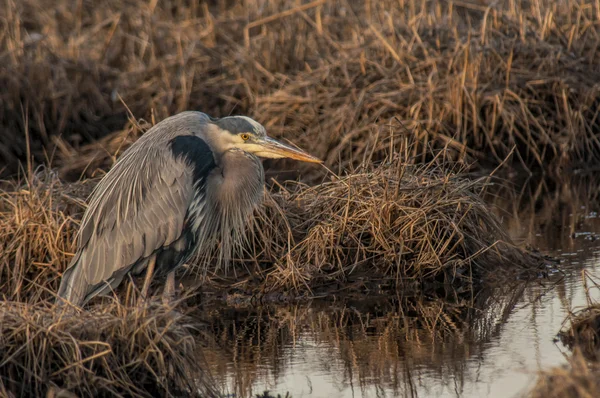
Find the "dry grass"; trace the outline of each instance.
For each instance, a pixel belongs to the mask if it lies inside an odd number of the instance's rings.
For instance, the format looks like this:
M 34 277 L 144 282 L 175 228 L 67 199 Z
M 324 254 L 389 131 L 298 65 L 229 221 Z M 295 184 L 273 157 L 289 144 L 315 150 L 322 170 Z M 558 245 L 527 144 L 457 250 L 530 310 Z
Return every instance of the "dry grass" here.
M 266 125 L 274 136 L 285 136 L 337 168 L 360 163 L 365 152 L 381 153 L 382 148 L 373 146 L 372 127 L 381 120 L 397 117 L 414 129 L 419 142 L 452 146 L 458 157 L 467 156 L 500 163 L 515 145 L 517 161 L 529 167 L 597 162 L 600 158 L 598 136 L 598 47 L 597 5 L 593 0 L 553 1 L 446 2 L 441 0 L 371 1 L 332 0 L 315 2 L 307 8 L 292 0 L 231 2 L 223 0 L 204 3 L 181 1 L 152 2 L 105 0 L 101 5 L 90 1 L 8 0 L 0 13 L 0 86 L 0 118 L 4 136 L 12 138 L 0 144 L 0 153 L 10 171 L 16 171 L 15 159 L 25 159 L 27 132 L 38 161 L 53 157 L 53 148 L 58 144 L 57 158 L 65 158 L 81 145 L 126 127 L 127 117 L 119 95 L 135 115 L 153 121 L 186 109 L 203 110 L 217 116 L 233 113 L 249 114 Z M 426 156 L 426 144 L 415 149 Z M 107 156 L 101 148 L 95 155 Z
M 332 177 L 331 181 L 312 187 L 299 183 L 288 184 L 287 188 L 271 196 L 253 232 L 256 238 L 251 257 L 263 261 L 271 259 L 276 267 L 265 278 L 266 288 L 291 287 L 302 290 L 336 283 L 363 282 L 353 285 L 353 289 L 370 291 L 375 280 L 379 290 L 386 287 L 405 288 L 432 283 L 472 285 L 490 277 L 490 269 L 496 274 L 539 271 L 544 261 L 513 245 L 493 214 L 480 197 L 486 178 L 470 179 L 464 175 L 464 167 L 452 166 L 441 156 L 426 165 L 412 165 L 403 161 L 411 150 L 407 148 L 403 155 L 388 159 L 376 166 L 367 166 L 342 177 Z
M 474 288 L 494 276 L 524 272 L 538 272 L 544 261 L 512 245 L 480 196 L 486 179 L 468 179 L 462 166 L 449 162 L 444 151 L 432 155 L 434 160 L 415 166 L 409 141 L 403 138 L 400 153 L 378 164 L 366 158 L 364 166 L 342 177 L 332 175 L 328 182 L 312 187 L 296 182 L 272 191 L 250 230 L 250 246 L 236 268 L 235 284 L 226 281 L 231 275 L 214 274 L 210 282 L 216 287 L 225 280 L 229 285 L 225 292 L 241 292 L 265 298 L 264 293 L 323 295 L 351 293 L 358 297 L 380 293 L 388 295 L 398 291 L 424 291 L 430 295 L 449 285 L 457 286 L 464 296 L 472 297 Z M 188 388 L 194 377 L 179 370 L 189 368 L 185 361 L 194 360 L 189 322 L 183 317 L 170 318 L 170 310 L 162 307 L 147 312 L 113 304 L 100 305 L 76 317 L 61 317 L 47 304 L 56 290 L 59 278 L 73 253 L 73 243 L 78 221 L 85 207 L 85 200 L 96 180 L 68 184 L 62 183 L 55 173 L 41 169 L 21 183 L 4 184 L 0 205 L 0 257 L 1 293 L 5 301 L 0 326 L 0 375 L 8 392 L 38 394 L 50 387 L 83 393 L 93 391 L 151 395 L 157 391 L 177 391 Z M 434 301 L 409 301 L 402 306 L 410 314 L 419 314 L 410 325 L 400 316 L 390 328 L 403 326 L 419 340 L 421 331 L 434 335 L 458 329 L 470 307 L 460 296 L 451 300 L 455 305 Z M 130 286 L 120 291 L 123 301 L 133 291 Z M 143 385 L 130 383 L 139 379 L 145 381 Z M 28 383 L 16 383 L 26 375 Z M 23 350 L 19 349 L 26 340 L 30 343 Z M 150 340 L 156 349 L 147 349 Z
M 76 313 L 57 313 L 56 309 L 44 303 L 35 305 L 11 302 L 3 302 L 0 307 L 0 394 L 9 396 L 40 396 L 69 392 L 78 396 L 126 396 L 137 397 L 216 396 L 212 382 L 204 371 L 205 367 L 195 336 L 197 325 L 194 321 L 163 306 L 127 307 L 115 303 Z
M 93 182 L 62 184 L 54 174 L 42 169 L 23 184 L 5 184 L 0 195 L 0 322 L 0 396 L 64 396 L 123 396 L 147 397 L 164 396 L 216 396 L 213 383 L 206 374 L 195 333 L 197 326 L 191 319 L 162 306 L 138 307 L 131 305 L 135 291 L 126 292 L 123 305 L 110 302 L 76 314 L 58 312 L 50 303 L 54 296 L 62 273 L 73 253 L 73 243 L 80 216 L 85 206 L 84 199 L 93 187 Z
M 416 165 L 411 159 L 412 147 L 403 139 L 402 152 L 374 166 L 368 158 L 365 166 L 342 177 L 332 175 L 328 182 L 312 187 L 296 182 L 271 192 L 251 229 L 247 257 L 239 260 L 235 284 L 230 282 L 226 292 L 250 292 L 253 296 L 274 293 L 325 295 L 349 293 L 361 297 L 405 291 L 422 291 L 437 297 L 449 284 L 458 287 L 462 294 L 441 300 L 405 299 L 399 308 L 406 313 L 390 317 L 387 334 L 396 329 L 404 332 L 406 339 L 441 338 L 479 321 L 472 319 L 474 288 L 494 275 L 538 271 L 544 260 L 533 256 L 512 245 L 480 196 L 486 179 L 468 179 L 462 166 L 449 162 L 442 150 L 429 163 Z M 59 278 L 73 253 L 73 243 L 78 221 L 85 207 L 84 199 L 93 187 L 95 180 L 70 184 L 62 183 L 55 173 L 42 169 L 21 183 L 5 184 L 0 199 L 0 276 L 0 291 L 5 301 L 0 317 L 0 379 L 5 390 L 15 394 L 41 394 L 50 388 L 63 389 L 84 395 L 91 393 L 132 395 L 177 394 L 197 381 L 207 390 L 212 385 L 197 366 L 189 368 L 189 361 L 197 361 L 197 341 L 192 338 L 195 323 L 162 307 L 146 310 L 112 303 L 95 306 L 75 317 L 60 316 L 47 304 L 56 290 Z M 210 281 L 214 287 L 231 276 L 217 274 Z M 132 290 L 130 285 L 120 294 L 125 303 Z M 342 313 L 339 320 L 347 318 L 348 314 Z
M 534 388 L 528 396 L 532 398 L 584 398 L 600 396 L 600 370 L 597 364 L 587 362 L 583 355 L 576 350 L 573 356 L 569 360 L 569 364 L 564 367 L 552 369 L 541 374 Z
M 558 334 L 560 341 L 572 350 L 577 349 L 588 361 L 600 361 L 600 303 L 592 298 L 591 292 L 600 289 L 600 285 L 597 279 L 587 271 L 582 271 L 582 280 L 586 295 L 588 305 L 586 307 L 572 311 L 567 319 L 569 324 L 568 327 L 564 327 Z
M 569 328 L 560 332 L 559 337 L 564 344 L 571 348 L 578 347 L 586 359 L 598 361 L 600 359 L 599 355 L 600 343 L 600 304 L 595 303 L 590 306 L 583 309 L 573 314 L 570 318 L 570 324 Z
M 572 311 L 565 321 L 570 324 L 558 333 L 558 339 L 573 352 L 565 366 L 548 370 L 541 373 L 535 386 L 529 396 L 533 398 L 541 397 L 560 398 L 596 397 L 600 395 L 600 369 L 598 361 L 600 358 L 599 354 L 600 342 L 600 305 L 592 299 L 591 290 L 600 289 L 598 282 L 592 275 L 584 271 L 582 275 L 582 279 L 587 298 L 588 306 L 577 311 Z
M 34 303 L 49 298 L 57 291 L 61 273 L 66 267 L 74 251 L 73 245 L 78 226 L 78 221 L 85 207 L 85 199 L 93 187 L 91 182 L 71 184 L 62 184 L 54 174 L 42 170 L 25 183 L 6 184 L 0 194 L 0 296 L 4 300 Z
M 188 395 L 193 385 L 212 395 L 211 382 L 197 363 L 196 323 L 161 306 L 150 310 L 109 303 L 72 317 L 54 313 L 48 304 L 74 251 L 73 242 L 86 197 L 96 181 L 70 184 L 63 181 L 103 170 L 150 125 L 181 110 L 198 109 L 216 116 L 247 114 L 262 122 L 274 137 L 285 137 L 324 160 L 339 176 L 326 174 L 327 182 L 313 187 L 303 184 L 324 178 L 322 170 L 304 169 L 303 180 L 273 189 L 251 230 L 251 246 L 237 265 L 236 284 L 229 283 L 231 275 L 212 275 L 211 283 L 251 295 L 288 292 L 315 296 L 352 292 L 359 296 L 403 290 L 436 291 L 449 284 L 462 289 L 453 302 L 409 300 L 400 305 L 405 314 L 389 314 L 380 347 L 418 350 L 422 338 L 438 339 L 472 321 L 485 329 L 487 322 L 469 318 L 473 301 L 460 302 L 479 284 L 502 271 L 537 274 L 545 261 L 514 246 L 481 198 L 486 180 L 468 178 L 456 160 L 498 164 L 516 147 L 514 159 L 527 168 L 599 163 L 600 155 L 598 109 L 598 6 L 592 1 L 509 0 L 482 4 L 436 0 L 378 1 L 327 0 L 304 3 L 293 0 L 229 2 L 106 0 L 100 3 L 84 0 L 6 0 L 0 10 L 0 125 L 4 139 L 0 144 L 0 173 L 14 174 L 31 152 L 36 160 L 26 168 L 27 180 L 3 185 L 0 194 L 0 341 L 0 395 L 52 395 L 64 388 L 81 396 L 121 394 L 125 396 Z M 395 358 L 372 355 L 372 346 L 357 348 L 341 339 L 349 312 L 343 311 L 315 321 L 315 328 L 341 342 L 339 348 L 348 364 L 359 356 L 374 368 L 362 370 L 362 375 L 392 370 Z M 387 120 L 410 129 L 411 147 L 395 129 L 388 135 Z M 31 168 L 44 161 L 58 167 L 60 177 L 46 171 L 33 175 Z M 139 125 L 128 120 L 130 113 L 147 121 Z

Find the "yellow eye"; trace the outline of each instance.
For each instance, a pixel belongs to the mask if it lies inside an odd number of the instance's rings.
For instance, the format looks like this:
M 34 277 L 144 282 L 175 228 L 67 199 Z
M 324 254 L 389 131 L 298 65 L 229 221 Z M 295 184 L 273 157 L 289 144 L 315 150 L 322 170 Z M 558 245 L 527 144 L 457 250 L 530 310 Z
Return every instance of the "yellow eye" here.
M 249 140 L 250 136 L 251 135 L 247 133 L 243 133 L 239 136 L 243 139 L 242 140 L 246 141 Z

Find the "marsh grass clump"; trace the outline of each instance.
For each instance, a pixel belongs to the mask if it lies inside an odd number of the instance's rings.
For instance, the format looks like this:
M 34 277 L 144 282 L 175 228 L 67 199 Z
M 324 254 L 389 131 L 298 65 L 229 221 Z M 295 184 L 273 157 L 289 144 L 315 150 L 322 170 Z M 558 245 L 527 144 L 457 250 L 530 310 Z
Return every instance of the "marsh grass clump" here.
M 480 195 L 485 185 L 486 178 L 471 179 L 464 174 L 464 168 L 438 159 L 424 165 L 406 164 L 402 157 L 397 154 L 376 166 L 368 166 L 315 186 L 294 183 L 271 196 L 253 232 L 254 240 L 253 254 L 258 260 L 270 259 L 276 266 L 265 276 L 266 287 L 292 287 L 308 290 L 336 282 L 364 281 L 364 289 L 375 280 L 380 286 L 425 285 L 432 283 L 470 285 L 501 275 L 505 272 L 538 271 L 544 261 L 518 248 L 512 243 Z
M 583 355 L 589 360 L 596 360 L 600 359 L 599 355 L 600 343 L 600 304 L 594 302 L 593 304 L 571 315 L 570 320 L 570 326 L 565 330 L 561 330 L 558 335 L 561 342 L 571 349 L 578 347 Z
M 52 306 L 61 276 L 71 257 L 80 218 L 85 208 L 85 199 L 94 187 L 94 181 L 65 184 L 51 170 L 39 169 L 20 182 L 3 184 L 0 193 L 0 334 L 0 395 L 15 396 L 63 396 L 69 392 L 79 396 L 191 396 L 199 391 L 205 396 L 213 396 L 212 383 L 203 371 L 198 343 L 194 338 L 195 323 L 171 308 L 159 305 L 138 307 L 132 304 L 135 291 L 130 288 L 120 295 L 124 305 L 106 299 L 85 311 L 66 311 Z
M 557 338 L 566 346 L 573 351 L 577 350 L 579 354 L 584 356 L 586 360 L 598 362 L 600 359 L 600 304 L 591 296 L 591 291 L 600 289 L 600 285 L 595 277 L 586 271 L 583 271 L 581 279 L 586 293 L 587 305 L 586 307 L 571 311 L 564 323 L 568 321 L 568 325 L 558 332 Z
M 425 164 L 414 164 L 409 145 L 405 140 L 404 150 L 374 164 L 368 158 L 362 167 L 314 186 L 296 182 L 274 186 L 250 227 L 246 255 L 235 263 L 236 281 L 224 291 L 246 288 L 255 292 L 290 292 L 316 296 L 344 290 L 363 296 L 377 292 L 388 294 L 410 287 L 422 291 L 452 285 L 463 293 L 450 301 L 457 305 L 432 302 L 408 304 L 405 310 L 414 315 L 406 338 L 420 338 L 418 333 L 410 337 L 411 330 L 423 330 L 432 335 L 458 329 L 468 309 L 461 304 L 461 297 L 471 297 L 475 286 L 483 281 L 523 272 L 537 273 L 542 261 L 512 244 L 479 194 L 485 187 L 485 178 L 469 178 L 464 167 L 446 160 L 444 151 L 432 153 L 433 160 Z M 107 299 L 96 300 L 88 310 L 72 315 L 58 311 L 50 305 L 62 273 L 70 260 L 79 220 L 85 208 L 85 199 L 93 187 L 94 180 L 71 184 L 64 183 L 53 173 L 40 169 L 19 183 L 4 185 L 0 197 L 1 278 L 0 291 L 5 301 L 0 307 L 0 390 L 18 395 L 43 395 L 50 389 L 66 390 L 83 396 L 119 394 L 125 396 L 187 395 L 198 383 L 209 392 L 212 384 L 200 370 L 194 337 L 196 323 L 164 306 L 131 307 L 127 298 L 137 290 L 127 283 L 117 292 L 124 306 Z M 232 276 L 210 269 L 215 278 L 207 280 L 207 285 Z M 406 317 L 396 320 L 406 327 Z M 191 298 L 185 296 L 182 300 L 189 305 Z
M 587 306 L 570 312 L 564 323 L 568 322 L 568 326 L 563 327 L 558 333 L 557 338 L 566 346 L 573 351 L 577 350 L 586 360 L 597 362 L 600 360 L 600 303 L 592 297 L 591 291 L 600 289 L 600 285 L 597 279 L 587 271 L 583 271 L 581 279 L 586 294 Z
M 48 170 L 40 169 L 23 181 L 4 184 L 0 192 L 0 296 L 4 300 L 24 302 L 35 302 L 52 297 L 58 286 L 60 276 L 70 259 L 80 216 L 85 208 L 85 199 L 93 186 L 91 181 L 68 184 L 62 183 L 55 174 Z
M 535 386 L 531 391 L 529 396 L 533 398 L 543 397 L 556 398 L 600 397 L 600 365 L 599 361 L 600 335 L 600 304 L 591 298 L 591 291 L 600 288 L 597 279 L 587 272 L 582 273 L 582 282 L 585 289 L 588 306 L 577 311 L 571 311 L 565 322 L 568 321 L 569 325 L 559 332 L 557 338 L 573 352 L 566 365 L 541 372 Z
M 568 364 L 564 366 L 551 369 L 541 373 L 536 384 L 528 395 L 531 398 L 574 398 L 595 397 L 600 396 L 600 369 L 597 363 L 592 363 L 588 362 L 582 353 L 577 348 L 571 357 Z
M 5 391 L 14 396 L 44 396 L 49 391 L 64 390 L 80 396 L 129 396 L 134 397 L 217 396 L 205 372 L 194 336 L 197 325 L 187 317 L 161 305 L 139 306 L 128 307 L 113 303 L 97 306 L 88 311 L 63 312 L 45 303 L 33 304 L 10 302 L 3 302 L 0 307 L 0 392 Z

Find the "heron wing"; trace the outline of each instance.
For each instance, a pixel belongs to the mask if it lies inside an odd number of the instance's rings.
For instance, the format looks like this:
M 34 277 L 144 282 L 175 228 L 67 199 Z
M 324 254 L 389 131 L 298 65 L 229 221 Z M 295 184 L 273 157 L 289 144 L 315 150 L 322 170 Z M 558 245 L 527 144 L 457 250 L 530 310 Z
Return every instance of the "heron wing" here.
M 189 136 L 181 142 L 178 137 L 170 142 L 167 148 L 147 145 L 141 145 L 124 154 L 99 184 L 92 195 L 89 207 L 83 219 L 78 237 L 78 250 L 71 264 L 64 274 L 58 294 L 74 303 L 83 303 L 104 290 L 115 288 L 132 268 L 161 248 L 170 245 L 181 236 L 194 193 L 199 185 L 204 186 L 209 173 L 216 166 L 210 149 L 204 141 L 197 137 Z M 185 147 L 186 152 L 176 151 L 181 146 Z M 194 156 L 189 156 L 191 150 Z

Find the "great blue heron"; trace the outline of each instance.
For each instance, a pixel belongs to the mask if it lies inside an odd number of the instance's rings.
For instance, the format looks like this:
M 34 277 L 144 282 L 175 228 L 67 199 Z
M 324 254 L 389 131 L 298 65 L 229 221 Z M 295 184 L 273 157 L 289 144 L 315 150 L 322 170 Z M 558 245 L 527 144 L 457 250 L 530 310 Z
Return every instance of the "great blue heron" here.
M 231 116 L 218 119 L 199 112 L 187 111 L 165 119 L 153 127 L 127 149 L 93 191 L 77 236 L 77 252 L 63 275 L 58 293 L 58 297 L 80 307 L 94 296 L 107 293 L 116 288 L 128 273 L 139 274 L 146 269 L 146 278 L 142 292 L 145 296 L 151 276 L 167 276 L 164 293 L 172 295 L 174 290 L 174 270 L 185 263 L 198 251 L 208 251 L 219 240 L 222 255 L 229 255 L 235 243 L 239 241 L 247 220 L 262 198 L 264 183 L 264 171 L 260 158 L 290 158 L 308 162 L 321 162 L 317 158 L 268 137 L 263 126 L 250 118 L 243 116 Z

